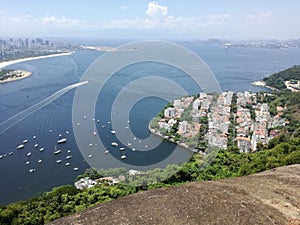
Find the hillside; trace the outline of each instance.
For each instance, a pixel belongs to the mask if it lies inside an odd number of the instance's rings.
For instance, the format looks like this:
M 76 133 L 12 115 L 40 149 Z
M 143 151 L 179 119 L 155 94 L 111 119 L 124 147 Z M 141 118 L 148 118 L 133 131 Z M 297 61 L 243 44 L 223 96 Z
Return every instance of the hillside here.
M 157 189 L 141 192 L 112 201 L 101 204 L 70 216 L 53 221 L 51 225 L 72 224 L 183 224 L 293 224 L 300 224 L 300 164 L 282 167 L 249 176 L 215 181 L 199 182 L 188 183 L 181 186 L 177 186 L 166 189 Z
M 287 69 L 271 75 L 263 79 L 267 86 L 273 87 L 280 90 L 285 89 L 286 87 L 284 83 L 284 81 L 291 80 L 300 80 L 300 66 L 296 66 L 296 65 Z

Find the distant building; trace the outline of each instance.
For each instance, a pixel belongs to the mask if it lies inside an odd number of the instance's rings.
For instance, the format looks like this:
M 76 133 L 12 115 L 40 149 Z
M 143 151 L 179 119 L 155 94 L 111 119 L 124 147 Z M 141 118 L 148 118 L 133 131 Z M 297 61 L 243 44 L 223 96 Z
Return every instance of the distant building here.
M 175 112 L 176 112 L 174 108 L 170 107 L 164 110 L 164 117 L 167 118 L 175 117 Z

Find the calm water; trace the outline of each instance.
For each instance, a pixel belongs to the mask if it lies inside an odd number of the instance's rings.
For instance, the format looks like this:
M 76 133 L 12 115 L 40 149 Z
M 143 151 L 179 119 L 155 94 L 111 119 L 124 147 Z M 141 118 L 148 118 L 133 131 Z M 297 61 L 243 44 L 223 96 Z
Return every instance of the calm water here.
M 72 183 L 74 178 L 88 167 L 77 147 L 73 135 L 71 118 L 73 97 L 76 91 L 72 90 L 45 107 L 37 111 L 8 130 L 0 136 L 0 155 L 8 154 L 0 160 L 0 206 L 17 200 L 24 199 L 49 190 L 58 185 Z M 39 102 L 62 88 L 79 81 L 84 72 L 93 61 L 103 53 L 88 51 L 78 51 L 74 55 L 42 59 L 25 62 L 10 66 L 7 68 L 22 69 L 33 72 L 32 76 L 23 80 L 0 85 L 0 122 L 4 121 L 19 112 Z M 217 77 L 223 90 L 228 89 L 238 91 L 248 90 L 259 91 L 263 89 L 251 86 L 250 83 L 278 71 L 299 63 L 300 55 L 300 49 L 260 49 L 238 48 L 221 49 L 217 46 L 209 45 L 198 45 L 194 43 L 183 43 L 186 47 L 197 53 L 208 65 Z M 118 92 L 131 81 L 143 76 L 158 75 L 173 79 L 192 94 L 198 93 L 200 91 L 194 83 L 183 73 L 179 70 L 166 65 L 155 63 L 140 63 L 122 69 L 109 80 L 107 86 L 103 91 L 103 95 L 99 96 L 96 109 L 97 114 L 101 120 L 97 128 L 103 142 L 109 145 L 113 138 L 109 134 L 110 128 L 108 124 L 111 104 Z M 148 98 L 135 105 L 130 116 L 131 128 L 136 136 L 142 139 L 150 136 L 147 127 L 149 119 L 159 112 L 166 102 L 157 98 Z M 59 155 L 53 155 L 53 149 L 60 133 L 69 140 L 61 148 L 63 152 Z M 167 154 L 174 146 L 168 142 L 159 147 Z M 25 148 L 21 152 L 15 149 L 25 139 L 29 140 Z M 134 163 L 139 162 L 139 154 L 132 154 L 127 158 Z M 70 148 L 71 152 L 70 166 L 65 166 L 67 152 Z M 102 123 L 106 125 L 106 131 L 100 132 Z M 61 158 L 64 163 L 58 164 L 54 161 Z M 31 168 L 37 168 L 33 174 L 27 171 Z M 153 157 L 149 159 L 152 164 L 157 158 Z M 40 144 L 37 149 L 32 146 L 36 143 Z M 44 147 L 45 151 L 39 152 L 39 147 Z M 73 171 L 73 167 L 78 167 L 79 171 Z M 27 152 L 32 152 L 31 156 L 27 157 Z M 31 161 L 30 165 L 26 165 L 25 161 Z M 15 152 L 10 156 L 8 152 Z M 38 164 L 39 159 L 44 161 Z M 33 136 L 37 137 L 34 141 Z

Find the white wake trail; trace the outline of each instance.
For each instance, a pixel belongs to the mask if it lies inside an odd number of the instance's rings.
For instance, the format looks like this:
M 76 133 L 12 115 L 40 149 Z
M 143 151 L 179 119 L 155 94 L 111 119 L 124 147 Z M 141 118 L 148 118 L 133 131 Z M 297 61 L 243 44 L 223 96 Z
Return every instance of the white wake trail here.
M 88 83 L 88 81 L 84 81 L 82 82 L 76 83 L 68 86 L 56 92 L 50 96 L 38 103 L 34 105 L 29 107 L 13 116 L 6 120 L 0 123 L 0 135 L 2 134 L 15 125 L 33 113 L 49 104 L 70 90 L 80 86 Z

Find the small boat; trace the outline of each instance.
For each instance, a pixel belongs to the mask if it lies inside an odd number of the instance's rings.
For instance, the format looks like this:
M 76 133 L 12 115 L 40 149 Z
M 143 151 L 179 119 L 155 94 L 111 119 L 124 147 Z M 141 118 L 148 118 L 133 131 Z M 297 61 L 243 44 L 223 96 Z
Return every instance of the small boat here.
M 80 126 L 80 123 L 78 121 L 77 126 Z
M 75 171 L 79 171 L 77 170 L 80 168 L 76 167 L 72 169 Z
M 29 165 L 31 163 L 28 161 L 24 164 Z
M 28 140 L 26 139 L 24 140 L 23 141 L 24 144 L 28 142 Z
M 148 145 L 145 145 L 145 148 L 148 148 Z
M 71 156 L 66 156 L 66 159 L 71 159 L 73 157 Z
M 125 129 L 129 129 L 128 125 L 127 127 L 126 125 Z
M 104 152 L 105 154 L 109 153 L 109 150 L 107 150 Z
M 36 136 L 33 136 L 33 139 L 36 139 Z
M 56 163 L 61 163 L 63 161 L 61 160 L 56 160 Z
M 0 159 L 4 158 L 3 157 L 3 155 L 0 155 Z
M 27 154 L 28 157 L 31 156 L 32 153 L 30 152 L 28 153 Z
M 123 147 L 121 147 L 120 150 L 123 151 L 126 149 Z
M 116 131 L 113 130 L 109 132 L 113 133 L 111 134 L 116 134 Z
M 130 122 L 128 119 L 127 123 L 131 123 Z
M 94 155 L 91 154 L 87 156 L 89 157 L 87 158 L 90 158 Z
M 89 147 L 92 147 L 93 145 L 93 143 L 91 143 L 90 142 Z
M 117 147 L 119 145 L 115 142 L 112 142 L 111 145 Z
M 97 123 L 100 123 L 100 120 L 98 118 Z
M 64 166 L 69 166 L 71 164 L 68 162 L 64 164 L 66 165 Z
M 131 143 L 126 144 L 129 146 L 131 146 Z
M 41 153 L 43 150 L 44 152 L 44 147 L 40 148 Z
M 95 118 L 92 118 L 93 121 L 95 121 Z
M 31 173 L 35 171 L 35 169 L 29 169 L 30 174 Z
M 102 125 L 102 128 L 105 128 L 105 125 Z
M 21 149 L 25 147 L 24 146 L 22 143 L 21 145 L 17 146 L 17 149 Z
M 53 132 L 52 128 L 51 130 L 50 128 L 49 132 Z
M 59 143 L 64 143 L 68 140 L 65 138 L 63 138 L 57 141 L 57 143 L 61 144 Z
M 97 135 L 96 131 L 93 131 L 93 135 L 96 136 Z
M 135 147 L 134 149 L 133 147 L 132 151 L 136 151 Z
M 138 138 L 134 137 L 133 136 L 133 140 L 136 140 Z
M 112 122 L 109 121 L 106 123 L 110 124 Z
M 59 134 L 59 137 L 62 137 L 62 134 Z
M 66 135 L 67 134 L 71 133 L 69 131 L 65 131 Z
M 61 150 L 57 150 L 56 144 L 55 147 L 53 154 L 56 154 L 54 155 L 59 154 L 61 153 Z
M 41 159 L 36 162 L 41 163 L 42 163 L 42 160 Z
M 38 147 L 38 144 L 35 144 L 34 146 L 35 148 Z
M 83 118 L 86 119 L 87 117 L 85 114 Z
M 121 159 L 126 159 L 127 156 L 124 154 L 121 156 Z
M 14 152 L 9 152 L 9 156 L 10 155 L 14 154 Z
M 71 153 L 71 150 L 68 150 L 67 153 Z

